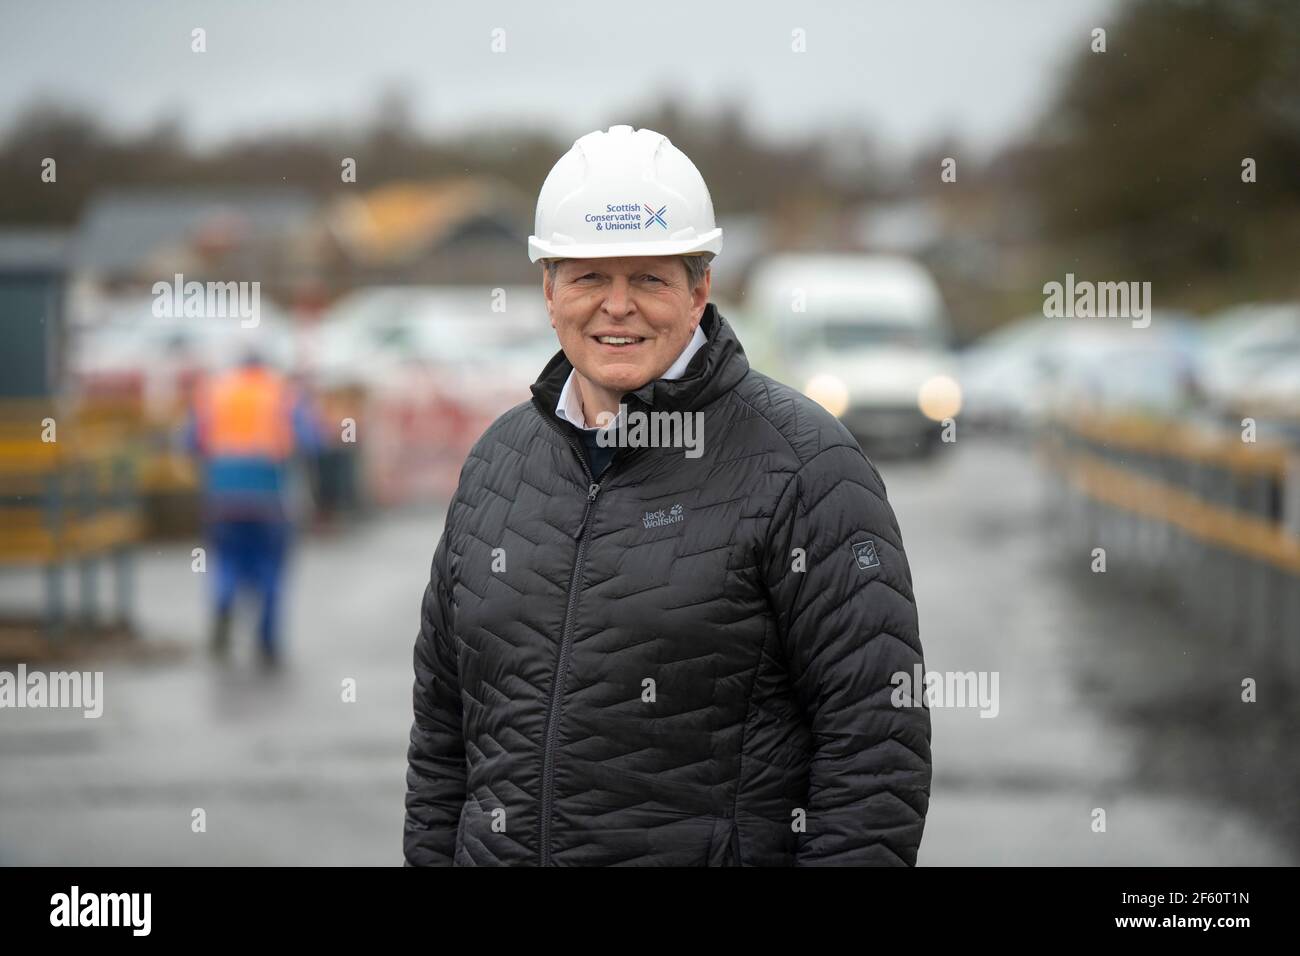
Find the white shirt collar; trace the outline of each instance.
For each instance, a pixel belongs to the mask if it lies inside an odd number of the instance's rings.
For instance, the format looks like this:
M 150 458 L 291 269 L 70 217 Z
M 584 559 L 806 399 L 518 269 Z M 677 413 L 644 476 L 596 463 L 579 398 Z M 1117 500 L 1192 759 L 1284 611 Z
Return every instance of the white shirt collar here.
M 591 431 L 597 431 L 599 426 L 587 426 L 582 409 L 580 391 L 577 385 L 576 370 L 570 373 L 560 393 L 556 409 L 557 415 L 580 429 Z M 709 341 L 698 324 L 691 340 L 673 363 L 659 378 L 672 380 L 681 378 L 695 353 Z M 618 416 L 605 427 L 611 428 L 618 424 L 622 414 L 620 410 Z

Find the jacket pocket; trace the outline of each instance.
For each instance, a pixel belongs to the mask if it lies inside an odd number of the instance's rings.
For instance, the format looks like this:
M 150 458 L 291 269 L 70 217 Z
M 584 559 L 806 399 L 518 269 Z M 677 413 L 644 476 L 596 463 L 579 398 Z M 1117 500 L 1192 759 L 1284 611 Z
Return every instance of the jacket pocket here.
M 743 865 L 742 863 L 740 849 L 740 836 L 737 822 L 733 818 L 730 822 L 730 856 L 728 865 L 738 867 Z
M 709 850 L 704 866 L 715 867 L 740 866 L 739 832 L 734 818 L 713 817 L 713 825 L 711 830 Z
M 464 848 L 464 835 L 468 817 L 471 810 L 470 799 L 468 796 L 463 802 L 460 812 L 453 851 L 452 866 L 465 865 L 470 862 Z

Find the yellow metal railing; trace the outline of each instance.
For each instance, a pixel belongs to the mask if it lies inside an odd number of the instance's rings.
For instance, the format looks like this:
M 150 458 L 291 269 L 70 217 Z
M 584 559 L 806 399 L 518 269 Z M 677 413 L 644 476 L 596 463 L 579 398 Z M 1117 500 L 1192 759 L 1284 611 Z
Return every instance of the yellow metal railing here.
M 130 565 L 133 548 L 143 533 L 134 472 L 136 445 L 131 422 L 114 421 L 110 417 L 80 416 L 67 402 L 0 402 L 0 565 L 38 566 L 44 570 L 46 595 L 45 627 L 59 633 L 65 625 L 64 576 L 68 565 L 76 565 L 81 583 L 81 619 L 89 625 L 98 619 L 96 572 L 102 560 L 113 564 L 117 584 L 116 621 L 127 624 L 130 616 Z
M 1232 428 L 1150 419 L 1093 416 L 1059 421 L 1047 430 L 1043 450 L 1067 494 L 1060 508 L 1068 524 L 1090 551 L 1099 547 L 1108 555 L 1107 571 L 1154 585 L 1171 595 L 1195 625 L 1228 635 L 1231 639 L 1281 658 L 1292 675 L 1300 676 L 1300 449 L 1277 442 L 1247 442 Z

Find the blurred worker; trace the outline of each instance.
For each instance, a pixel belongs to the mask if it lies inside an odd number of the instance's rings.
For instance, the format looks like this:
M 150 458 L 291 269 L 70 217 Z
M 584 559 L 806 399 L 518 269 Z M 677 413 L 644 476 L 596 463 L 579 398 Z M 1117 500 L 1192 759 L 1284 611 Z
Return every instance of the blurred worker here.
M 262 661 L 269 666 L 278 663 L 278 616 L 281 586 L 292 524 L 288 501 L 291 461 L 295 452 L 314 453 L 321 443 L 316 423 L 304 397 L 280 373 L 268 367 L 258 354 L 249 352 L 238 367 L 199 384 L 188 436 L 190 448 L 204 461 L 203 518 L 215 558 L 215 617 L 211 639 L 213 652 L 222 656 L 228 651 L 233 604 L 241 585 L 249 587 L 260 599 L 259 639 Z
M 843 424 L 812 399 L 752 369 L 735 333 L 710 299 L 710 261 L 723 244 L 705 182 L 689 158 L 659 133 L 617 126 L 579 138 L 542 184 L 529 250 L 560 348 L 532 386 L 533 396 L 496 420 L 469 454 L 431 562 L 414 650 L 413 721 L 409 738 L 404 853 L 408 865 L 914 865 L 922 835 L 931 783 L 930 720 L 923 687 L 903 690 L 924 672 L 911 573 L 882 479 Z

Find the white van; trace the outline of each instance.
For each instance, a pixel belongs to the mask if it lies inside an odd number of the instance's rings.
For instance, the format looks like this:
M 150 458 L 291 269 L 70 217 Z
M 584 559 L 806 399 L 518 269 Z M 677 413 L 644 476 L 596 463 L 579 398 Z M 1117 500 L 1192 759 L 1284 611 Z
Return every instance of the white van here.
M 755 329 L 765 342 L 757 349 L 756 367 L 801 390 L 838 416 L 864 448 L 927 454 L 940 444 L 944 420 L 957 417 L 960 399 L 945 307 L 936 283 L 925 268 L 912 260 L 893 256 L 842 254 L 780 254 L 757 264 L 747 284 L 746 311 L 761 328 Z

